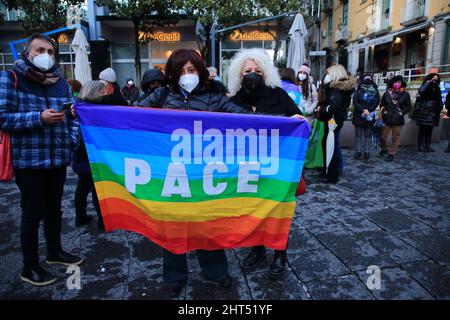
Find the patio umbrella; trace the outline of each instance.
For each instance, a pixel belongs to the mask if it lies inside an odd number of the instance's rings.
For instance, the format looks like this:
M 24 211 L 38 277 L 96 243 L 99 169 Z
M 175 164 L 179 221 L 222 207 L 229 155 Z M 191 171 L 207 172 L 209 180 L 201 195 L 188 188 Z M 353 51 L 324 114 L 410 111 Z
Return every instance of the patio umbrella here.
M 77 29 L 74 38 L 72 42 L 72 48 L 75 53 L 75 64 L 74 77 L 83 85 L 87 82 L 92 80 L 91 71 L 90 67 L 87 53 L 87 49 L 89 45 L 84 34 L 81 30 Z
M 290 40 L 289 44 L 287 62 L 287 67 L 292 68 L 297 71 L 301 65 L 305 62 L 306 55 L 305 48 L 305 38 L 308 34 L 308 33 L 303 16 L 301 14 L 297 14 L 291 27 L 289 33 Z

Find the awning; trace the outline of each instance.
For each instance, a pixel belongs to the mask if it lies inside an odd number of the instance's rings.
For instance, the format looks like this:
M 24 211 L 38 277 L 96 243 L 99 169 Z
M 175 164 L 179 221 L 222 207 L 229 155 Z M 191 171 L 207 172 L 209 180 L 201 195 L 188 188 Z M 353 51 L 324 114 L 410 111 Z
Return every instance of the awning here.
M 427 27 L 430 25 L 431 21 L 427 21 L 422 23 L 402 29 L 391 33 L 382 37 L 377 38 L 366 41 L 362 43 L 357 44 L 348 46 L 348 50 L 359 50 L 367 47 L 380 45 L 385 43 L 389 43 L 393 41 L 396 36 L 402 35 L 416 31 Z

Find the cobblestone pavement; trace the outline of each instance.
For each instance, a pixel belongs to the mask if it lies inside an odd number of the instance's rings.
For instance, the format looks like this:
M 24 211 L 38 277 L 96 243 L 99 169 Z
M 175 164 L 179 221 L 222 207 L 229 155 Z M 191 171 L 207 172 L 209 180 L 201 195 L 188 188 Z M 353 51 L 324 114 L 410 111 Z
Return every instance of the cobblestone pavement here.
M 239 264 L 247 252 L 247 248 L 228 250 L 229 270 L 234 282 L 233 289 L 224 289 L 202 279 L 195 254 L 189 254 L 189 282 L 178 299 L 434 299 L 450 299 L 450 155 L 442 152 L 447 145 L 443 142 L 435 145 L 436 153 L 419 154 L 412 148 L 401 148 L 397 160 L 391 164 L 374 157 L 368 161 L 352 160 L 353 150 L 344 149 L 345 173 L 337 185 L 326 184 L 315 170 L 305 172 L 309 191 L 299 199 L 291 230 L 288 254 L 288 269 L 282 280 L 269 280 L 267 272 L 273 253 L 252 271 L 243 271 Z M 21 262 L 19 234 L 20 215 L 19 192 L 14 182 L 0 184 L 0 299 L 167 299 L 162 286 L 162 250 L 140 235 L 123 231 L 101 233 L 97 231 L 95 220 L 89 226 L 78 229 L 74 228 L 73 196 L 77 179 L 70 168 L 63 203 L 63 248 L 86 258 L 81 268 L 81 289 L 67 289 L 66 280 L 69 276 L 64 267 L 48 266 L 49 270 L 61 278 L 52 286 L 37 288 L 22 282 L 19 277 Z M 381 289 L 369 290 L 367 268 L 372 265 L 381 267 Z M 45 245 L 41 234 L 40 257 L 45 258 Z M 91 205 L 90 214 L 96 216 Z

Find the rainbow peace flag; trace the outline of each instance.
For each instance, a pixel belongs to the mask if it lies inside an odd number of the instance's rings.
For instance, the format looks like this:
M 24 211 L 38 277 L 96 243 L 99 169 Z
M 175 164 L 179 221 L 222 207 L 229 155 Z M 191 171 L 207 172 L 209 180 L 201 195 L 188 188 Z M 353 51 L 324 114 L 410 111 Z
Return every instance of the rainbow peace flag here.
M 307 122 L 292 118 L 208 112 L 200 112 L 81 104 L 76 107 L 95 185 L 107 231 L 122 229 L 139 233 L 171 252 L 178 254 L 198 249 L 210 250 L 261 245 L 275 249 L 285 249 L 295 206 L 295 192 L 300 179 L 311 129 Z

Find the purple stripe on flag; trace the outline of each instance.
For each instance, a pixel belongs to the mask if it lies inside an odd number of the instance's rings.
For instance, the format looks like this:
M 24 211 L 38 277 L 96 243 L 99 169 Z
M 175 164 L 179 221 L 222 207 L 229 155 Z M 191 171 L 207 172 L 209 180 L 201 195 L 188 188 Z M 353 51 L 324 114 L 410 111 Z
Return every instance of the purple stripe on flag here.
M 194 121 L 202 121 L 202 129 L 204 131 L 210 128 L 219 129 L 224 135 L 226 129 L 239 128 L 245 130 L 252 128 L 255 129 L 279 129 L 279 136 L 291 136 L 303 138 L 308 138 L 310 133 L 310 127 L 306 121 L 287 117 L 278 117 L 262 115 L 233 114 L 229 113 L 205 112 L 180 110 L 111 106 L 84 104 L 78 104 L 76 108 L 81 124 L 86 125 L 119 129 L 150 131 L 164 133 L 171 133 L 175 130 L 181 128 L 186 129 L 192 134 L 194 131 Z

